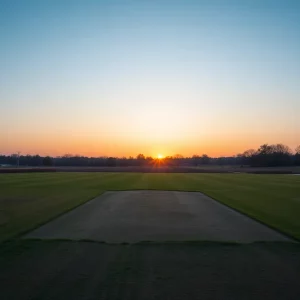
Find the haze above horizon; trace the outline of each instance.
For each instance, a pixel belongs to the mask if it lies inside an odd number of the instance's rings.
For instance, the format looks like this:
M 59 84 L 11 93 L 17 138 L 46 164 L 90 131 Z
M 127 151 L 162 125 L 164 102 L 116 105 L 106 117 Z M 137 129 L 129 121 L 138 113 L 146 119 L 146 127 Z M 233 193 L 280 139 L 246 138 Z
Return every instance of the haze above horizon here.
M 180 153 L 186 156 L 205 153 L 211 156 L 236 154 L 249 148 L 255 148 L 264 143 L 284 143 L 293 149 L 300 144 L 300 1 L 259 0 L 247 1 L 191 1 L 162 0 L 158 1 L 0 1 L 0 142 L 0 155 L 20 151 L 25 154 L 58 155 L 69 153 L 91 156 L 134 156 L 138 153 L 154 156 L 166 156 Z

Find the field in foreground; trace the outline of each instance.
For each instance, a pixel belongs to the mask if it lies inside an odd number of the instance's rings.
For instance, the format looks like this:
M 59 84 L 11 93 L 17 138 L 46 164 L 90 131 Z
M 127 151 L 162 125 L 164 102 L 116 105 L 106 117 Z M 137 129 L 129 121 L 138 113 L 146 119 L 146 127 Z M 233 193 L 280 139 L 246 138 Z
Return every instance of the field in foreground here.
M 300 176 L 284 175 L 221 174 L 154 174 L 132 173 L 42 173 L 24 174 L 0 174 L 0 240 L 8 239 L 38 226 L 66 211 L 71 209 L 95 197 L 108 190 L 123 190 L 146 189 L 188 191 L 199 191 L 262 222 L 300 240 Z
M 92 300 L 97 299 L 117 300 L 136 299 L 242 299 L 299 299 L 300 291 L 298 280 L 300 273 L 300 243 L 274 242 L 239 244 L 223 242 L 183 241 L 185 235 L 175 242 L 124 244 L 106 244 L 94 241 L 38 240 L 11 239 L 0 244 L 0 265 L 1 299 L 56 299 Z M 18 236 L 95 197 L 108 190 L 123 190 L 148 189 L 183 191 L 200 191 L 225 204 L 254 217 L 290 235 L 300 238 L 299 199 L 300 176 L 286 175 L 210 174 L 79 173 L 38 173 L 36 174 L 16 174 L 0 175 L 0 232 L 2 240 Z M 151 221 L 160 216 L 163 205 L 158 199 L 163 199 L 162 195 L 153 201 L 142 196 L 145 212 Z M 112 212 L 121 214 L 111 216 L 112 222 L 127 215 L 123 205 L 116 206 L 122 209 Z M 184 217 L 179 206 L 176 210 L 171 206 L 173 215 Z M 127 212 L 128 217 L 134 212 L 136 200 Z M 164 216 L 157 225 L 165 229 L 171 224 L 163 224 Z M 219 224 L 221 213 L 217 213 L 214 217 Z M 96 200 L 79 208 L 90 207 Z M 156 205 L 157 209 L 151 212 L 151 205 Z M 165 198 L 165 205 L 170 202 L 170 198 Z M 223 219 L 232 222 L 232 216 Z M 196 204 L 199 198 L 189 201 Z M 178 191 L 166 194 L 176 194 L 178 200 Z M 66 224 L 57 228 L 67 228 Z M 139 193 L 135 191 L 122 193 Z M 111 192 L 105 194 L 120 194 Z M 107 204 L 112 204 L 108 198 Z M 216 205 L 221 205 L 210 199 Z M 88 221 L 92 221 L 89 214 Z
M 172 244 L 161 244 L 109 245 L 87 242 L 53 241 L 18 241 L 4 244 L 0 249 L 0 265 L 1 299 L 5 300 L 54 299 L 94 300 L 98 299 L 109 300 L 143 300 L 219 299 L 231 300 L 250 299 L 262 300 L 269 299 L 277 300 L 281 299 L 298 300 L 300 293 L 299 277 L 300 273 L 300 248 L 298 243 L 272 243 L 237 245 L 225 245 L 215 243 L 207 244 L 188 244 L 184 243 Z

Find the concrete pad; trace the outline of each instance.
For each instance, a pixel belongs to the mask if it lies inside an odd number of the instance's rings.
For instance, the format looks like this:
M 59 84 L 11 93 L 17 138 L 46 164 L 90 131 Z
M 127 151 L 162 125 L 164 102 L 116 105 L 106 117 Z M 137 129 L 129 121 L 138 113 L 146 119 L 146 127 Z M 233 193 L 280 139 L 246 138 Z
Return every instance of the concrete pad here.
M 132 191 L 106 192 L 100 196 L 27 234 L 24 238 L 59 239 L 72 239 L 76 240 L 85 239 L 114 243 L 148 241 L 182 241 L 193 240 L 251 242 L 258 241 L 291 241 L 287 237 L 233 210 L 198 192 L 149 191 Z

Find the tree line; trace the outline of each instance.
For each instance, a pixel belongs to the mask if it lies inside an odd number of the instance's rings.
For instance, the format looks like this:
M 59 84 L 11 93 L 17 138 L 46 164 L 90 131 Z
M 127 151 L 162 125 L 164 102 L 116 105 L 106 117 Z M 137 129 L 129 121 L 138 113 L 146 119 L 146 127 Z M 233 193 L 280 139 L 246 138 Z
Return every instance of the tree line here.
M 300 145 L 295 149 L 294 154 L 288 146 L 281 144 L 271 144 L 273 145 L 266 144 L 262 144 L 257 150 L 251 149 L 247 150 L 242 154 L 238 155 L 242 164 L 248 165 L 254 167 L 284 166 L 295 165 L 300 165 Z
M 18 154 L 4 155 L 0 155 L 0 166 L 86 166 L 94 166 L 103 167 L 116 166 L 120 167 L 133 166 L 180 166 L 223 165 L 247 166 L 256 167 L 290 166 L 295 165 L 300 166 L 300 144 L 293 152 L 288 146 L 281 144 L 262 144 L 257 150 L 253 149 L 246 150 L 245 152 L 229 157 L 210 157 L 206 154 L 187 157 L 178 154 L 160 159 L 139 154 L 135 157 L 88 157 L 84 156 L 67 154 L 62 156 L 56 157 L 33 155 L 22 155 Z

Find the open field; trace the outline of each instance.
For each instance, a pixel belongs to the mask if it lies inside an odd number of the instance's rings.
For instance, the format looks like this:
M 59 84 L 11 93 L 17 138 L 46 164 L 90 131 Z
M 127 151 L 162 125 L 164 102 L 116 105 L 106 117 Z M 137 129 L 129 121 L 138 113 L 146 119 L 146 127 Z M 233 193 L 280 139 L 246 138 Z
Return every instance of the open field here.
M 281 299 L 298 300 L 300 293 L 299 279 L 300 275 L 300 249 L 299 244 L 287 243 L 272 243 L 237 245 L 180 243 L 176 244 L 120 245 L 109 245 L 87 242 L 49 241 L 19 241 L 16 245 L 5 244 L 0 249 L 0 265 L 1 299 L 5 300 L 54 299 L 94 300 L 98 299 L 109 300 L 148 300 L 217 299 L 231 300 L 250 299 L 263 300 L 268 299 L 277 300 Z
M 100 299 L 109 300 L 142 299 L 171 300 L 182 299 L 259 299 L 282 299 L 297 300 L 300 295 L 300 243 L 273 242 L 265 236 L 266 232 L 280 234 L 201 194 L 173 192 L 147 191 L 150 195 L 155 192 L 155 197 L 136 198 L 129 194 L 140 195 L 145 192 L 136 190 L 198 191 L 283 232 L 300 240 L 300 176 L 281 175 L 225 174 L 202 174 L 180 173 L 176 174 L 110 173 L 69 173 L 0 174 L 0 232 L 2 241 L 0 249 L 0 265 L 1 299 L 7 300 L 32 299 L 64 299 L 85 300 Z M 51 236 L 47 239 L 35 240 L 22 239 L 24 233 L 36 228 L 37 232 L 56 224 L 57 233 L 72 232 L 78 234 L 86 229 L 88 234 L 99 229 L 101 234 L 113 234 L 110 230 L 116 227 L 118 231 L 127 224 L 122 234 L 133 232 L 135 219 L 142 214 L 147 231 L 142 226 L 140 238 L 131 240 L 127 238 L 122 241 L 139 241 L 148 233 L 158 236 L 170 233 L 172 229 L 177 234 L 181 226 L 184 230 L 183 234 L 166 240 L 164 236 L 155 243 L 117 244 L 107 244 L 97 241 L 98 230 L 87 240 L 74 241 L 57 239 L 71 236 Z M 244 244 L 226 243 L 233 235 L 248 237 L 249 231 L 264 235 L 262 239 L 269 242 Z M 227 234 L 224 240 L 214 241 L 203 241 L 203 234 L 212 234 L 213 238 L 208 236 L 207 240 L 217 240 L 218 235 Z M 108 230 L 92 225 L 103 221 Z M 199 236 L 188 236 L 189 232 L 194 230 Z M 123 191 L 118 193 L 105 191 Z M 37 228 L 41 223 L 46 225 Z
M 80 166 L 78 167 L 71 166 L 61 167 L 26 167 L 22 166 L 18 168 L 13 166 L 0 168 L 0 173 L 24 173 L 47 172 L 114 172 L 157 173 L 239 173 L 262 174 L 300 174 L 300 166 L 267 167 L 256 167 L 225 165 L 221 166 L 217 165 L 201 165 L 196 167 L 194 166 L 162 166 L 132 166 L 124 167 L 126 166 L 108 167 L 95 167 L 97 166 L 89 167 Z
M 143 189 L 185 191 L 199 191 L 264 223 L 300 240 L 300 176 L 280 175 L 227 174 L 165 174 L 123 173 L 36 173 L 32 174 L 0 174 L 0 236 L 2 240 L 13 237 L 32 229 L 65 212 L 99 195 L 108 190 L 126 190 Z

